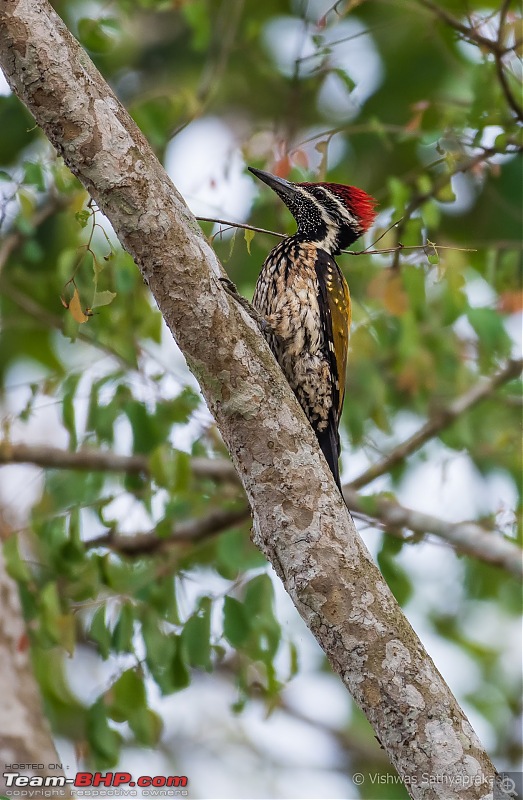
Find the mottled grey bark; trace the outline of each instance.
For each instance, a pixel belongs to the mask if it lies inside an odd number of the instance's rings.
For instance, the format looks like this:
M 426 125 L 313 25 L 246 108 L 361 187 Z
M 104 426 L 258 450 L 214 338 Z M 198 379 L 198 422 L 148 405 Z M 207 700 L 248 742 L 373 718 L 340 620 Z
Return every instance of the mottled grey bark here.
M 58 776 L 65 777 L 63 771 L 55 766 L 60 763 L 42 707 L 39 689 L 36 683 L 30 659 L 29 645 L 16 584 L 6 572 L 4 558 L 0 547 L 0 794 L 11 795 L 15 790 L 13 786 L 8 788 L 4 776 L 6 772 L 29 776 Z M 69 789 L 54 789 L 57 797 L 71 798 Z
M 89 59 L 45 0 L 3 0 L 0 6 L 0 61 L 10 84 L 114 226 L 122 245 L 133 255 L 167 323 L 198 380 L 230 452 L 251 503 L 254 521 L 254 540 L 270 560 L 299 611 L 370 722 L 413 798 L 492 798 L 488 780 L 494 777 L 494 768 L 458 704 L 401 611 L 359 537 L 304 416 L 258 330 L 220 285 L 221 267 L 195 221 L 143 137 Z M 471 785 L 473 777 L 486 779 L 481 786 Z

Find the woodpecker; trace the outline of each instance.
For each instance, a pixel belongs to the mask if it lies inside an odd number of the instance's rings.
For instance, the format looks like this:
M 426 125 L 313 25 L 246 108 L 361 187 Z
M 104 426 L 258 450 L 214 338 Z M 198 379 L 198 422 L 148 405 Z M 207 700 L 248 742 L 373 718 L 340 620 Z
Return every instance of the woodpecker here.
M 376 216 L 374 199 L 359 188 L 332 183 L 293 183 L 269 173 L 249 167 L 250 172 L 274 190 L 290 210 L 297 224 L 296 233 L 283 239 L 269 254 L 264 263 L 255 287 L 253 306 L 266 325 L 263 331 L 269 345 L 317 436 L 320 446 L 338 486 L 341 490 L 338 460 L 340 455 L 339 424 L 344 399 L 351 307 L 349 287 L 334 258 L 342 250 L 358 239 L 371 225 Z

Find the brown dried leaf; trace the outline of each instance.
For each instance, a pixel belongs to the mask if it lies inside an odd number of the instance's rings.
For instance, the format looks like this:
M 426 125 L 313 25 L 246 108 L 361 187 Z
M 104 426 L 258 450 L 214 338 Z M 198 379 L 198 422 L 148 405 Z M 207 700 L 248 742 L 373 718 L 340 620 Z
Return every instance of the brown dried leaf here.
M 89 318 L 83 311 L 81 306 L 79 294 L 77 289 L 75 288 L 73 295 L 69 304 L 68 310 L 69 310 L 75 321 L 81 324 L 87 322 Z

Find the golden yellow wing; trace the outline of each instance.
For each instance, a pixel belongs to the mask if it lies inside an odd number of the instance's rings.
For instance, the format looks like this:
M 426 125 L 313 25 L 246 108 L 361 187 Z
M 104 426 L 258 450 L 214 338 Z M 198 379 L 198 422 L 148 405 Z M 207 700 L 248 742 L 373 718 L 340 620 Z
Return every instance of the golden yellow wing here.
M 319 303 L 326 340 L 329 345 L 329 353 L 331 361 L 331 369 L 334 379 L 334 389 L 333 406 L 337 412 L 337 423 L 340 419 L 344 398 L 348 351 L 349 333 L 351 318 L 351 301 L 349 288 L 345 279 L 334 259 L 323 250 L 318 250 L 317 254 L 316 271 L 319 287 Z

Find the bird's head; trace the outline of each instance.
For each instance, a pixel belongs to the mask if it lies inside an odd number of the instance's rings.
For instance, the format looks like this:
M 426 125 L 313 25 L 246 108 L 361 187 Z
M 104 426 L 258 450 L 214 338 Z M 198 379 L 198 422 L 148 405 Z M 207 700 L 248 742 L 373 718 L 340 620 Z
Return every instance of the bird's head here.
M 358 239 L 363 233 L 369 229 L 376 216 L 375 207 L 376 201 L 364 191 L 356 187 L 332 183 L 293 183 L 264 171 L 249 167 L 251 172 L 275 191 L 287 206 L 295 219 L 298 227 L 297 235 L 304 241 L 313 243 L 330 254 L 335 255 Z

